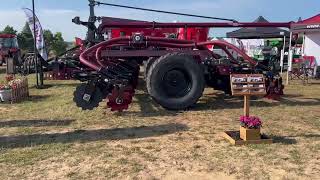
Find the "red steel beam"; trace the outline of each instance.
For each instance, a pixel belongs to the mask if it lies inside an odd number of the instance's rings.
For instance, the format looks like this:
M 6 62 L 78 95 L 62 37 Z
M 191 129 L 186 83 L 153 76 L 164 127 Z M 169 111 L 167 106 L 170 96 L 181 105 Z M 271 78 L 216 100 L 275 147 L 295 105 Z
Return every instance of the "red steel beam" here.
M 277 27 L 290 28 L 292 22 L 279 22 L 265 23 L 243 22 L 202 22 L 198 23 L 190 22 L 166 23 L 152 22 L 125 22 L 127 23 L 119 22 L 109 22 L 100 26 L 100 28 L 153 28 L 185 28 L 190 27 L 190 28 L 194 27 L 205 28 L 235 28 L 240 27 L 238 28 L 247 27 Z

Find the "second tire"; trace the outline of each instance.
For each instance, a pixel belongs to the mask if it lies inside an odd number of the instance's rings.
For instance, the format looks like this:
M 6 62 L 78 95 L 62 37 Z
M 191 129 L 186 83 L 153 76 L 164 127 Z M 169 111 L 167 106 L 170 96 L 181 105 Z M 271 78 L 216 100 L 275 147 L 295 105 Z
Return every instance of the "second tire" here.
M 170 110 L 183 110 L 195 104 L 199 99 L 202 95 L 205 87 L 205 81 L 203 71 L 201 67 L 193 57 L 189 55 L 185 54 L 177 53 L 173 53 L 161 57 L 152 63 L 147 75 L 147 88 L 149 93 L 153 99 L 163 107 Z

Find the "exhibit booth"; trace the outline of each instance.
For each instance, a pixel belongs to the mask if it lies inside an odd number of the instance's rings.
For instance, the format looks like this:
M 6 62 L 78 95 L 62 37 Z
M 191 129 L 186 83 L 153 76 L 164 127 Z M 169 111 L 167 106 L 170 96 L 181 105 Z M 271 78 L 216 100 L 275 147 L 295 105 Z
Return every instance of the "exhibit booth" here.
M 318 66 L 320 65 L 320 14 L 317 15 L 312 17 L 292 24 L 291 29 L 290 42 L 291 42 L 292 42 L 293 36 L 296 35 L 302 36 L 303 40 L 302 46 L 299 55 L 300 55 L 302 60 L 308 60 L 310 63 L 310 67 L 314 68 L 314 74 L 312 75 L 315 75 L 317 67 Z M 292 66 L 295 61 L 294 54 L 294 49 L 291 47 L 290 48 L 289 63 L 289 68 L 288 75 L 290 70 L 291 72 L 292 70 Z M 287 77 L 287 84 L 289 81 L 289 77 Z M 292 45 L 292 43 L 290 43 L 290 46 Z
M 303 43 L 301 52 L 303 56 L 314 56 L 319 66 L 320 62 L 320 14 L 310 18 L 293 24 L 291 29 L 293 34 L 302 34 L 303 36 Z

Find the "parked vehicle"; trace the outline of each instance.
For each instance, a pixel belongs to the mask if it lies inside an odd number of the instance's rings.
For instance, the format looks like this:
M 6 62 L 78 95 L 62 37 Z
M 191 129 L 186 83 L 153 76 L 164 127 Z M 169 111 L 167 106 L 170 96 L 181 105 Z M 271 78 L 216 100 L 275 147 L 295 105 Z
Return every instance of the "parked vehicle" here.
M 16 35 L 8 34 L 0 34 L 0 66 L 1 66 L 6 63 L 8 58 L 12 58 L 16 61 L 20 61 L 19 60 L 21 57 L 21 53 L 18 44 Z
M 98 106 L 103 99 L 107 99 L 109 108 L 113 111 L 122 111 L 127 109 L 133 98 L 137 85 L 140 67 L 144 65 L 146 83 L 148 92 L 155 101 L 165 108 L 171 110 L 182 110 L 194 105 L 202 95 L 205 87 L 209 86 L 223 91 L 230 94 L 230 73 L 265 73 L 269 80 L 268 88 L 274 88 L 278 90 L 271 92 L 281 94 L 283 87 L 281 77 L 271 73 L 267 66 L 262 65 L 251 58 L 240 49 L 233 45 L 221 40 L 207 41 L 209 28 L 218 27 L 290 27 L 290 23 L 241 23 L 234 20 L 223 19 L 228 22 L 201 23 L 193 22 L 164 23 L 141 21 L 108 17 L 96 17 L 94 11 L 95 5 L 106 5 L 152 11 L 171 13 L 170 12 L 102 3 L 94 0 L 89 0 L 90 13 L 89 22 L 81 21 L 79 17 L 74 18 L 73 22 L 79 25 L 85 25 L 88 29 L 87 38 L 83 46 L 83 50 L 79 58 L 81 63 L 90 69 L 78 73 L 77 78 L 85 83 L 78 86 L 74 93 L 74 100 L 78 106 L 85 110 L 91 110 Z M 209 46 L 219 48 L 226 53 L 227 58 L 223 58 L 209 50 Z M 228 50 L 238 53 L 236 59 Z M 99 27 L 94 26 L 99 19 Z M 271 85 L 277 84 L 277 88 Z

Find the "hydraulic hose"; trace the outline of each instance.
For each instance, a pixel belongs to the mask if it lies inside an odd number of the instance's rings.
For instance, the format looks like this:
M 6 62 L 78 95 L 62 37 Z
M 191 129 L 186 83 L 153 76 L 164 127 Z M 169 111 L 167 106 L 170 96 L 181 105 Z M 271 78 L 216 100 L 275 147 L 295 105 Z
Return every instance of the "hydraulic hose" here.
M 156 37 L 145 37 L 145 42 L 141 43 L 141 44 L 146 46 L 146 48 L 150 46 L 164 47 L 171 48 L 190 48 L 190 52 L 193 49 L 200 49 L 209 45 L 217 46 L 221 48 L 225 51 L 228 49 L 232 49 L 243 57 L 245 61 L 246 61 L 255 66 L 259 64 L 241 50 L 234 45 L 224 41 L 219 41 L 219 40 L 203 42 L 198 43 L 194 41 L 184 40 L 172 39 Z M 80 62 L 96 71 L 101 71 L 106 65 L 102 63 L 102 58 L 101 53 L 104 48 L 108 48 L 118 46 L 126 46 L 135 45 L 131 43 L 133 37 L 119 37 L 121 38 L 116 38 L 106 41 L 100 43 L 95 45 L 88 49 L 80 55 Z M 90 56 L 95 56 L 95 58 L 90 58 Z M 230 56 L 230 52 L 228 55 Z
M 117 43 L 121 41 L 129 41 L 130 39 L 130 37 L 119 37 L 121 38 L 116 38 L 106 41 L 99 43 L 91 47 L 82 53 L 79 58 L 80 58 L 80 62 L 96 71 L 102 71 L 100 70 L 104 67 L 98 63 L 97 60 L 91 60 L 88 58 L 90 53 L 92 53 L 98 50 L 98 48 L 103 47 Z

